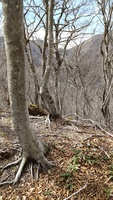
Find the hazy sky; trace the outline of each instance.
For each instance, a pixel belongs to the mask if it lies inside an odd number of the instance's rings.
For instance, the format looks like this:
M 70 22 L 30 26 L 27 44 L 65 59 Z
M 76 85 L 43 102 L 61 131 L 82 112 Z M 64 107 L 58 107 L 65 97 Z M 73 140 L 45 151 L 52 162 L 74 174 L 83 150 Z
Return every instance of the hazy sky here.
M 101 34 L 103 31 L 103 27 L 101 23 L 100 22 L 98 17 L 95 17 L 92 22 L 90 26 L 85 30 L 88 34 L 85 36 L 85 40 L 86 39 L 89 37 L 91 37 L 93 31 L 96 30 L 95 34 L 96 33 L 97 34 Z M 37 37 L 41 39 L 43 39 L 45 34 L 44 29 L 42 28 L 34 35 Z M 93 5 L 95 12 L 99 11 L 98 10 L 98 8 L 95 3 Z M 74 0 L 74 4 L 76 1 L 76 6 L 81 2 L 83 2 L 83 0 L 76 0 L 75 2 Z M 30 15 L 29 13 L 29 21 L 32 20 L 33 20 L 32 17 L 31 13 Z M 68 33 L 63 33 L 63 37 L 69 36 L 68 35 Z M 89 6 L 88 9 L 86 6 L 86 12 L 90 12 Z M 0 31 L 2 28 L 2 19 L 0 25 Z M 0 2 L 0 12 L 2 9 L 2 5 Z M 80 38 L 79 36 L 78 41 L 79 43 Z M 35 1 L 38 3 L 39 5 L 39 1 Z M 73 45 L 71 42 L 70 45 Z M 29 2 L 29 0 L 26 1 Z M 83 18 L 80 19 L 83 20 Z M 92 0 L 93 3 L 94 1 Z M 56 18 L 55 20 L 57 20 Z M 41 0 L 40 1 L 41 3 Z

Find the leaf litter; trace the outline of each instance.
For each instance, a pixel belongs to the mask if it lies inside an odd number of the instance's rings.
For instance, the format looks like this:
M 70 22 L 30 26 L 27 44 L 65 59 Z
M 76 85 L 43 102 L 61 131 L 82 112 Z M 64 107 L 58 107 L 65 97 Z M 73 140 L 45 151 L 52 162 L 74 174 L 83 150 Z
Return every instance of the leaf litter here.
M 0 188 L 0 200 L 64 200 L 69 198 L 71 200 L 113 200 L 113 138 L 112 138 L 104 133 L 100 129 L 90 126 L 81 126 L 75 127 L 71 125 L 64 123 L 64 124 L 59 121 L 51 122 L 48 127 L 42 119 L 38 118 L 39 119 L 30 119 L 35 129 L 36 138 L 40 137 L 44 141 L 48 143 L 51 149 L 48 155 L 48 160 L 52 160 L 56 163 L 56 167 L 46 171 L 42 169 L 39 174 L 39 180 L 37 181 L 31 178 L 29 165 L 26 166 L 23 172 L 22 177 L 18 184 L 14 185 L 5 185 Z M 0 169 L 2 169 L 1 167 L 19 158 L 20 154 L 21 148 L 18 142 L 18 139 L 12 128 L 12 122 L 10 114 L 5 113 L 5 117 L 1 112 L 0 121 Z M 4 172 L 0 171 L 0 182 L 8 177 L 9 180 L 13 178 L 17 170 L 18 166 L 14 166 L 5 170 Z M 36 175 L 36 167 L 34 163 L 33 170 L 33 174 Z M 80 192 L 76 192 L 80 190 Z

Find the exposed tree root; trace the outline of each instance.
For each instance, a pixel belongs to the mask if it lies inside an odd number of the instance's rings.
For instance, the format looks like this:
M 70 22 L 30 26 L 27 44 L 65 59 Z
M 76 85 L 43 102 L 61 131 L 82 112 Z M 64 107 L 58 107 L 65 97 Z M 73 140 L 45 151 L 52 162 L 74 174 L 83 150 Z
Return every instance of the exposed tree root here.
M 13 184 L 14 181 L 2 181 L 4 182 L 0 182 L 0 186 L 2 186 L 8 184 Z
M 22 171 L 24 167 L 26 162 L 27 162 L 27 158 L 25 157 L 23 157 L 21 161 L 21 163 L 16 175 L 13 183 L 16 184 L 20 178 L 22 173 Z
M 3 167 L 1 171 L 3 171 L 8 168 L 15 165 L 19 164 L 21 162 L 20 166 L 18 170 L 14 180 L 10 181 L 6 181 L 6 180 L 9 176 L 4 180 L 5 181 L 0 182 L 0 186 L 7 184 L 13 184 L 17 183 L 21 176 L 22 171 L 25 164 L 27 160 L 27 158 L 23 157 L 24 158 L 20 157 L 18 160 L 8 164 L 7 165 Z
M 19 159 L 13 162 L 6 165 L 2 168 L 2 172 L 3 171 L 8 168 L 12 166 L 16 165 L 20 163 L 22 159 L 22 157 L 19 158 Z
M 51 168 L 56 166 L 54 162 L 52 161 L 48 161 L 45 157 L 45 155 L 42 160 L 40 161 L 42 162 L 36 162 L 40 164 L 41 164 L 42 167 L 46 169 L 47 168 Z
M 12 166 L 16 165 L 20 163 L 20 165 L 15 177 L 14 180 L 10 181 L 6 181 L 9 177 L 9 176 L 5 178 L 1 183 L 0 181 L 0 186 L 2 186 L 8 184 L 15 184 L 20 180 L 23 169 L 28 159 L 29 158 L 22 156 L 24 157 L 20 157 L 18 160 L 8 164 L 7 165 L 3 167 L 1 171 L 3 171 Z M 48 168 L 54 167 L 56 166 L 54 162 L 51 162 L 46 159 L 44 155 L 43 155 L 41 160 L 39 161 L 37 161 L 37 165 L 36 180 L 40 179 L 39 178 L 39 170 L 41 166 L 45 169 Z M 30 168 L 32 181 L 33 184 L 33 166 L 31 162 Z
M 32 149 L 31 152 L 31 157 L 29 153 L 29 156 L 25 156 L 26 154 L 24 151 L 23 154 L 18 160 L 8 164 L 1 169 L 1 172 L 12 166 L 16 165 L 20 163 L 20 165 L 17 172 L 15 177 L 14 180 L 10 181 L 7 180 L 9 176 L 6 178 L 1 182 L 0 181 L 0 186 L 7 184 L 15 184 L 19 181 L 24 167 L 26 163 L 26 162 L 30 160 L 31 162 L 30 167 L 30 171 L 32 182 L 33 184 L 33 165 L 32 161 L 34 160 L 37 164 L 36 180 L 40 179 L 39 178 L 39 171 L 40 167 L 43 167 L 44 169 L 54 167 L 52 166 L 56 166 L 55 163 L 51 162 L 46 159 L 45 155 L 48 153 L 49 149 L 48 145 L 47 145 L 39 140 L 38 140 L 36 144 L 36 149 L 37 147 L 38 148 L 38 152 L 36 154 L 35 150 L 37 149 L 34 150 L 35 153 L 32 152 Z
M 30 163 L 30 167 L 31 179 L 33 185 L 33 163 Z
M 39 178 L 39 174 L 40 164 L 37 165 L 37 166 L 36 179 L 37 181 Z

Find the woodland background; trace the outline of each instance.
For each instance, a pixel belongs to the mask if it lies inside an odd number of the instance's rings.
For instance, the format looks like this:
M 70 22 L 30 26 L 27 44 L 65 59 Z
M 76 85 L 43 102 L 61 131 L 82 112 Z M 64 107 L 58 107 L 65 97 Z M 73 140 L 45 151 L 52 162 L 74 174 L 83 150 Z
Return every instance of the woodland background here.
M 103 122 L 103 116 L 101 110 L 103 90 L 104 90 L 104 82 L 102 68 L 102 58 L 99 49 L 102 38 L 102 34 L 96 35 L 87 40 L 82 44 L 80 44 L 76 47 L 71 48 L 66 51 L 65 60 L 61 67 L 59 71 L 58 82 L 58 96 L 60 107 L 60 112 L 64 115 L 68 115 L 74 113 L 84 118 L 90 118 L 97 121 L 101 123 Z M 1 85 L 0 90 L 0 99 L 1 105 L 0 103 L 1 110 L 7 109 L 8 105 L 8 95 L 7 82 L 6 63 L 5 50 L 3 38 L 1 36 L 0 41 L 1 49 L 0 47 L 1 67 L 0 79 Z M 41 64 L 41 55 L 39 47 L 42 48 L 43 41 L 40 40 L 30 41 L 30 43 L 32 50 L 32 57 L 34 65 L 36 72 L 37 78 L 40 82 L 41 73 L 42 69 Z M 35 99 L 35 90 L 33 74 L 26 57 L 27 83 L 27 90 L 28 102 L 31 103 L 36 104 Z M 54 67 L 51 73 L 51 75 L 49 86 L 54 99 L 55 99 Z M 110 103 L 110 107 L 112 107 L 112 103 Z M 79 54 L 78 56 L 75 54 Z
M 40 139 L 49 144 L 51 150 L 48 155 L 48 160 L 54 160 L 57 167 L 47 171 L 40 171 L 39 176 L 39 182 L 34 179 L 34 175 L 37 169 L 37 163 L 29 163 L 29 167 L 25 166 L 23 170 L 25 176 L 21 179 L 18 185 L 4 186 L 5 184 L 9 184 L 17 170 L 16 165 L 13 169 L 14 175 L 9 168 L 0 167 L 1 182 L 0 183 L 0 199 L 20 199 L 24 200 L 29 199 L 73 199 L 94 199 L 98 200 L 103 199 L 112 199 L 113 195 L 113 147 L 113 136 L 112 129 L 113 123 L 112 104 L 113 92 L 112 94 L 113 70 L 113 2 L 109 0 L 100 1 L 98 0 L 90 1 L 86 0 L 82 1 L 67 0 L 61 1 L 56 1 L 52 8 L 54 14 L 52 23 L 48 23 L 48 13 L 49 1 L 45 1 L 24 0 L 24 38 L 26 67 L 27 101 L 28 105 L 36 105 L 46 109 L 49 113 L 62 115 L 64 118 L 58 118 L 54 121 L 45 121 L 44 117 L 29 118 L 32 124 L 35 132 L 36 138 L 35 142 Z M 1 147 L 0 152 L 0 165 L 6 165 L 8 161 L 11 162 L 15 157 L 15 161 L 19 157 L 24 140 L 19 144 L 17 135 L 15 133 L 12 123 L 12 117 L 9 109 L 10 105 L 7 83 L 7 75 L 4 39 L 1 30 L 0 45 L 0 124 L 0 143 Z M 49 95 L 42 96 L 41 91 L 44 82 L 44 92 Z M 51 40 L 48 36 L 49 31 L 53 29 Z M 49 47 L 50 42 L 53 46 L 53 54 L 49 55 L 52 51 Z M 108 128 L 101 125 L 107 125 L 111 129 Z M 52 65 L 47 62 L 52 60 Z
M 75 113 L 83 118 L 90 118 L 99 122 L 108 124 L 112 126 L 113 122 L 112 99 L 112 84 L 110 80 L 112 76 L 112 71 L 113 63 L 112 56 L 113 52 L 112 48 L 112 1 L 105 1 L 101 4 L 100 1 L 76 1 L 76 2 L 68 0 L 68 1 L 55 1 L 54 14 L 53 30 L 54 36 L 54 45 L 53 64 L 49 78 L 48 87 L 55 104 L 58 113 L 64 115 L 68 115 Z M 24 14 L 25 36 L 26 71 L 27 87 L 27 92 L 28 106 L 30 103 L 43 106 L 40 102 L 39 90 L 44 72 L 45 65 L 47 61 L 48 48 L 47 41 L 47 27 L 46 20 L 47 16 L 46 9 L 46 0 L 44 4 L 40 2 L 38 3 L 33 0 L 31 1 L 24 1 L 25 10 Z M 1 36 L 0 39 L 0 92 L 0 109 L 3 110 L 9 106 L 7 83 L 6 60 L 3 36 Z M 104 63 L 105 57 L 107 57 L 105 62 L 108 70 L 111 74 L 107 76 L 107 81 L 110 82 L 107 89 L 109 98 L 108 106 L 109 114 L 109 123 L 105 121 L 106 116 L 103 116 L 102 107 L 104 100 L 104 94 L 106 86 Z M 44 36 L 42 41 L 40 38 L 42 32 Z M 108 47 L 107 55 L 105 51 Z M 104 55 L 102 55 L 102 51 L 104 51 Z M 48 109 L 47 106 L 44 108 Z

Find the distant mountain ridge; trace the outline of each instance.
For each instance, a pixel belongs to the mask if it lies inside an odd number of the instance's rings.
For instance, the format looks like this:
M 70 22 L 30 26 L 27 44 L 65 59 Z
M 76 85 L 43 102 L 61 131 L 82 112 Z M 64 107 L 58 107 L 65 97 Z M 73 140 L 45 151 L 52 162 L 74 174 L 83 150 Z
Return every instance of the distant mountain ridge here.
M 62 105 L 63 110 L 63 114 L 70 114 L 75 112 L 79 115 L 84 118 L 90 118 L 97 121 L 101 123 L 105 122 L 104 121 L 101 111 L 102 99 L 104 84 L 103 74 L 102 69 L 102 57 L 100 51 L 100 44 L 102 39 L 102 35 L 100 34 L 93 36 L 87 40 L 77 46 L 67 50 L 66 53 L 66 59 L 69 66 L 70 64 L 70 69 L 68 66 L 68 73 L 64 62 L 59 81 L 59 84 L 61 88 L 65 88 L 65 84 L 66 85 L 66 89 L 65 93 L 63 107 Z M 41 53 L 41 48 L 43 44 L 42 40 L 39 39 L 35 41 L 36 42 L 30 41 L 32 52 L 32 54 L 33 58 L 37 72 L 38 79 L 40 80 L 41 74 L 41 68 L 42 62 Z M 4 54 L 5 54 L 3 37 L 0 37 L 0 53 L 1 59 L 4 58 L 4 65 L 3 63 L 0 65 L 6 67 L 6 62 L 5 57 L 3 58 L 3 53 Z M 0 82 L 3 78 L 3 70 L 4 71 L 1 66 L 1 68 L 0 75 Z M 5 96 L 5 92 L 4 95 L 0 96 L 0 102 L 4 102 Z M 53 89 L 50 91 L 54 91 L 54 83 L 50 81 L 50 87 Z M 33 87 L 35 86 L 30 86 L 32 95 L 33 97 Z M 113 123 L 113 114 L 111 110 L 111 120 Z M 28 74 L 27 76 L 31 76 L 30 77 L 29 81 L 32 80 L 33 76 Z M 77 54 L 76 56 L 77 48 L 80 49 L 79 54 Z M 111 101 L 110 105 L 111 109 L 112 110 L 113 103 Z M 68 81 L 66 78 L 68 74 Z M 0 108 L 3 104 L 1 103 Z M 59 96 L 60 94 L 60 89 L 59 91 Z M 2 90 L 1 93 L 2 94 Z

